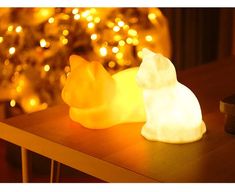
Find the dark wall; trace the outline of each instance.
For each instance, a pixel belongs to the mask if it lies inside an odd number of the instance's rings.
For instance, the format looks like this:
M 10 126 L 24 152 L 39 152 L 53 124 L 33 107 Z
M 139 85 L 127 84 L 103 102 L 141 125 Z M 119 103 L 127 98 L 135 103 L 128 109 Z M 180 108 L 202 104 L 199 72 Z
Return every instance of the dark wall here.
M 168 18 L 172 42 L 172 59 L 178 69 L 183 69 L 202 64 L 210 62 L 226 56 L 231 55 L 232 39 L 232 15 L 233 9 L 211 8 L 165 8 L 161 9 L 166 17 Z

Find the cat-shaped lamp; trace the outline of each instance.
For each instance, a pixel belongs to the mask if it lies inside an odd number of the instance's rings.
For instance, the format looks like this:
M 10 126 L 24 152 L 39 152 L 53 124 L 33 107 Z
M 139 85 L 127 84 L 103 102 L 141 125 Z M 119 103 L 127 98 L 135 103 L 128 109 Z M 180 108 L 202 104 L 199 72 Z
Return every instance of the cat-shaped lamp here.
M 174 66 L 169 59 L 160 54 L 156 54 L 147 49 L 143 49 L 143 60 L 139 68 L 136 79 L 138 84 L 143 90 L 143 96 L 145 107 L 147 121 L 143 127 L 141 133 L 147 140 L 160 141 L 170 143 L 183 143 L 192 142 L 200 139 L 206 131 L 206 127 L 202 119 L 201 109 L 198 100 L 191 90 L 177 81 L 176 72 Z
M 146 118 L 141 89 L 140 89 L 136 83 L 136 76 L 138 69 L 137 67 L 124 70 L 117 73 L 112 76 L 108 73 L 100 63 L 94 62 L 89 62 L 78 56 L 74 55 L 70 57 L 71 72 L 65 83 L 65 85 L 62 91 L 62 98 L 70 107 L 70 111 L 69 111 L 71 119 L 79 123 L 85 127 L 93 129 L 108 128 L 118 124 L 132 122 L 145 122 Z

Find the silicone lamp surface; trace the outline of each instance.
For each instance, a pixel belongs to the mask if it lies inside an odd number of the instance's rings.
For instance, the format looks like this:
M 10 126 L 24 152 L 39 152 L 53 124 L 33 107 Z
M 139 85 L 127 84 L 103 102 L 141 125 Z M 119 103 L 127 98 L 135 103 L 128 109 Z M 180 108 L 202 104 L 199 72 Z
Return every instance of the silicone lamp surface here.
M 78 56 L 74 55 L 70 57 L 71 72 L 67 79 L 64 87 L 62 91 L 62 98 L 70 107 L 70 115 L 71 119 L 79 123 L 85 127 L 93 129 L 109 128 L 110 127 L 118 124 L 132 122 L 144 122 L 146 118 L 141 90 L 136 83 L 136 75 L 139 68 L 131 68 L 117 73 L 112 76 L 105 70 L 101 64 L 94 62 L 89 62 Z
M 160 141 L 171 143 L 183 143 L 192 142 L 200 139 L 206 130 L 205 124 L 202 120 L 201 108 L 196 97 L 191 90 L 177 81 L 176 72 L 174 66 L 169 59 L 160 54 L 156 54 L 147 49 L 143 49 L 143 60 L 139 68 L 137 75 L 137 83 L 143 90 L 143 96 L 145 107 L 147 120 L 142 129 L 141 133 L 147 140 Z

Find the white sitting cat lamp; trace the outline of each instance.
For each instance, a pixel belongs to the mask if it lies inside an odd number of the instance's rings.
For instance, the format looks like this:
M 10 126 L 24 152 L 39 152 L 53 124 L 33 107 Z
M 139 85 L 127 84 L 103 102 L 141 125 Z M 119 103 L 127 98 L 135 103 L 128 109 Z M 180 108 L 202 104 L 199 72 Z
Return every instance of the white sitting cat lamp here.
M 69 111 L 71 119 L 79 123 L 87 128 L 95 129 L 108 128 L 118 124 L 132 122 L 145 122 L 146 118 L 141 90 L 136 83 L 136 76 L 138 69 L 137 67 L 124 70 L 117 73 L 112 76 L 108 73 L 100 63 L 94 62 L 89 62 L 78 56 L 74 55 L 70 57 L 71 72 L 67 79 L 64 87 L 62 91 L 62 98 L 70 107 L 70 111 Z
M 143 96 L 145 107 L 147 121 L 143 127 L 141 133 L 147 140 L 160 141 L 170 143 L 183 143 L 192 142 L 200 139 L 206 131 L 206 126 L 202 120 L 201 109 L 198 100 L 191 90 L 177 81 L 176 72 L 174 66 L 171 61 L 160 54 L 155 54 L 147 49 L 143 49 L 143 60 L 139 68 L 136 79 L 137 79 L 137 83 L 143 90 Z

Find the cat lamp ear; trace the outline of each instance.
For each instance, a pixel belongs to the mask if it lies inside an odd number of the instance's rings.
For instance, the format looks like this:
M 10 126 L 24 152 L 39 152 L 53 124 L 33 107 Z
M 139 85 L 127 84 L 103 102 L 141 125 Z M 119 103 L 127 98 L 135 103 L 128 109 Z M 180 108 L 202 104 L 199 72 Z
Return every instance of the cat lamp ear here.
M 138 83 L 143 89 L 143 96 L 147 118 L 145 124 L 142 129 L 141 133 L 146 139 L 154 141 L 160 141 L 170 143 L 183 143 L 192 142 L 200 139 L 206 130 L 205 124 L 202 120 L 201 109 L 198 100 L 191 90 L 177 81 L 174 66 L 168 59 L 163 56 L 144 49 L 143 52 L 143 61 L 139 69 L 140 74 L 146 74 L 141 76 L 137 75 Z M 151 74 L 152 80 L 147 82 L 145 78 L 149 77 L 148 73 L 152 72 L 151 65 L 145 62 L 150 62 L 160 69 L 160 71 L 156 70 L 156 74 Z M 152 85 L 156 83 L 156 86 Z
M 81 66 L 85 66 L 89 64 L 90 63 L 81 57 L 76 55 L 71 55 L 69 59 L 70 67 L 71 65 L 71 70 L 74 70 L 76 67 Z
M 96 62 L 90 62 L 77 55 L 70 56 L 70 61 L 71 71 L 65 83 L 64 87 L 62 91 L 62 99 L 69 105 L 75 108 L 88 109 L 97 108 L 103 105 L 105 101 L 109 101 L 113 94 L 113 80 L 108 72 L 104 69 L 102 65 Z
M 142 52 L 145 57 L 144 58 L 144 59 L 148 57 L 154 56 L 155 54 L 155 53 L 146 48 L 143 48 Z

